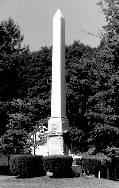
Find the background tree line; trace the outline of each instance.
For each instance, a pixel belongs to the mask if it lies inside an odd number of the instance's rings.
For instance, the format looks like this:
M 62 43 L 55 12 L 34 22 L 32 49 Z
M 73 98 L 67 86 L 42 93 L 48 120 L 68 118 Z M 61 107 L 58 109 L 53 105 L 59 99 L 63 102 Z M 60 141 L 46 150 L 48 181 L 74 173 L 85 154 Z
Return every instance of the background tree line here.
M 65 50 L 66 72 L 66 80 L 67 86 L 66 90 L 67 106 L 67 116 L 69 120 L 70 128 L 69 133 L 68 133 L 73 145 L 74 153 L 78 150 L 81 152 L 87 151 L 94 154 L 99 153 L 103 153 L 109 156 L 118 154 L 119 142 L 119 73 L 118 63 L 119 61 L 119 3 L 115 0 L 103 0 L 98 3 L 104 13 L 107 23 L 107 25 L 103 27 L 104 31 L 100 34 L 102 38 L 99 46 L 95 48 L 85 45 L 79 41 L 75 41 L 70 45 L 66 45 Z M 43 46 L 39 51 L 31 52 L 28 47 L 22 46 L 23 36 L 21 33 L 19 27 L 11 18 L 0 23 L 0 92 L 0 151 L 6 153 L 10 153 L 29 152 L 29 148 L 28 137 L 29 133 L 39 126 L 47 126 L 47 120 L 50 115 L 51 73 L 52 51 L 52 47 Z

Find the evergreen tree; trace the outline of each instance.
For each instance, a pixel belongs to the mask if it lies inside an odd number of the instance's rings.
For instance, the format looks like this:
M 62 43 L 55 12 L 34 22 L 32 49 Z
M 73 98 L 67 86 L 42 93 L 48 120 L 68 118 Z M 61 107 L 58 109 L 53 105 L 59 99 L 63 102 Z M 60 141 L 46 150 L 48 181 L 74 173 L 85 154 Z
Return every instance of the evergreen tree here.
M 20 29 L 18 25 L 14 23 L 14 21 L 10 18 L 6 21 L 2 21 L 0 24 L 0 64 L 0 81 L 1 79 L 0 86 L 0 98 L 2 101 L 9 100 L 14 97 L 17 97 L 17 78 L 19 63 L 18 58 L 18 54 L 20 54 L 23 49 L 22 47 L 23 35 L 21 35 Z

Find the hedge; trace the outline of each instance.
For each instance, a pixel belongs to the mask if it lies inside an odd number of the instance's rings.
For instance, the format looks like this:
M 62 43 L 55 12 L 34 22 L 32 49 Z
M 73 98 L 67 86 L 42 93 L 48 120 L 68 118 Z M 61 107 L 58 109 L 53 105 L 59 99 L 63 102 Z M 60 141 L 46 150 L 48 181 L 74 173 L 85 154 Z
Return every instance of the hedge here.
M 111 159 L 108 157 L 104 156 L 100 156 L 94 155 L 96 156 L 92 155 L 88 155 L 86 156 L 82 156 L 82 159 L 77 160 L 77 163 L 75 164 L 80 165 L 81 163 L 83 171 L 87 174 L 86 175 L 98 174 L 96 173 L 101 170 L 101 169 L 106 167 L 110 165 Z
M 43 158 L 43 162 L 44 166 L 46 172 L 52 172 L 54 177 L 68 177 L 72 175 L 72 171 L 71 166 L 72 166 L 73 158 L 70 156 L 64 155 L 58 156 L 60 155 L 51 155 L 53 156 L 48 156 Z
M 17 156 L 13 156 L 10 160 L 9 163 L 10 169 L 10 173 L 11 171 L 12 175 L 14 175 L 25 178 L 26 177 L 30 177 L 41 176 L 45 175 L 45 173 L 43 163 L 43 159 L 42 161 L 43 157 L 41 156 L 25 155 L 15 155 Z
M 10 175 L 9 166 L 0 166 L 0 175 Z

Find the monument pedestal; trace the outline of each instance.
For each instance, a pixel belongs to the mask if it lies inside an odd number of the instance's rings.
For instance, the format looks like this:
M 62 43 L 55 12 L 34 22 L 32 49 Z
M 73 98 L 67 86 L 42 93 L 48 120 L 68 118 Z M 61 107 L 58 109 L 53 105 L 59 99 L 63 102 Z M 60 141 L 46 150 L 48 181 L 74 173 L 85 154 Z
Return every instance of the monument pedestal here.
M 65 117 L 66 118 L 61 118 L 51 117 L 48 122 L 48 154 L 51 155 L 61 155 L 68 154 L 68 147 L 67 147 L 64 139 L 63 138 L 63 134 L 67 132 L 69 127 L 68 119 Z

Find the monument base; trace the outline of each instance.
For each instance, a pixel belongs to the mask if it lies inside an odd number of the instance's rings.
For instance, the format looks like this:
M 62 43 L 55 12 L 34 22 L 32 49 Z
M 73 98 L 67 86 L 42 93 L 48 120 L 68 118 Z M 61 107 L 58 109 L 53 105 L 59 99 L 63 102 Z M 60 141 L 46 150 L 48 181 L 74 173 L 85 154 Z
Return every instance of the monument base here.
M 63 138 L 63 133 L 66 133 L 67 132 L 69 128 L 68 119 L 66 118 L 57 118 L 51 117 L 48 122 L 48 138 L 47 142 L 48 146 L 48 154 L 51 155 L 61 155 L 68 154 L 68 147 L 67 147 Z
M 64 145 L 63 140 L 63 136 L 61 135 L 49 135 L 48 138 L 48 155 L 64 155 L 64 151 L 63 146 Z

